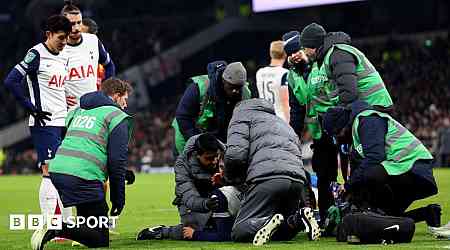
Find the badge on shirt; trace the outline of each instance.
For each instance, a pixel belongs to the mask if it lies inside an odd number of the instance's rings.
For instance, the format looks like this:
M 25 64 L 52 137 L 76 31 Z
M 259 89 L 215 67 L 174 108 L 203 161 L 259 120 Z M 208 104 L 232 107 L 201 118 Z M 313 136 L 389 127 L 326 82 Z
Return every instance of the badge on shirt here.
M 26 55 L 24 59 L 24 62 L 28 64 L 31 63 L 36 56 L 36 54 L 31 51 L 29 51 Z

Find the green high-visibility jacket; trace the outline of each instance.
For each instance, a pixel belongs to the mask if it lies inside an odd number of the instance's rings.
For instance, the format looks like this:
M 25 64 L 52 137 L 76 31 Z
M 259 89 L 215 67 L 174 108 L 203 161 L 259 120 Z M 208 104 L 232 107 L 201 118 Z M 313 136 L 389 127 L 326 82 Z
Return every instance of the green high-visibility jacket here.
M 129 121 L 129 135 L 131 135 L 132 123 L 131 117 L 119 108 L 114 106 L 102 106 L 92 109 L 86 109 L 78 108 L 70 112 L 66 120 L 67 133 L 61 145 L 58 149 L 54 159 L 49 162 L 49 172 L 66 174 L 76 176 L 86 180 L 97 180 L 105 182 L 107 178 L 107 146 L 110 134 L 116 126 L 124 120 Z
M 358 114 L 355 118 L 352 125 L 352 133 L 353 141 L 352 145 L 355 151 L 356 150 L 360 157 L 364 158 L 365 156 L 358 132 L 359 126 L 359 118 L 375 115 L 388 119 L 388 129 L 385 138 L 385 145 L 386 159 L 381 163 L 389 175 L 400 175 L 410 170 L 415 162 L 420 159 L 433 159 L 433 157 L 423 144 L 411 132 L 390 116 L 388 114 L 373 110 L 365 110 Z
M 196 121 L 196 124 L 201 130 L 206 131 L 208 130 L 210 120 L 215 117 L 215 101 L 210 98 L 207 94 L 209 84 L 209 80 L 207 75 L 198 75 L 200 76 L 191 77 L 191 81 L 198 86 L 199 92 L 200 108 L 200 112 Z M 172 121 L 172 127 L 174 128 L 175 138 L 175 144 L 178 154 L 181 154 L 184 148 L 186 142 L 186 138 L 182 134 L 177 121 L 176 118 Z M 251 94 L 248 83 L 246 83 L 243 88 L 242 97 L 243 99 L 247 99 L 251 98 Z
M 358 97 L 373 106 L 378 106 L 386 108 L 391 107 L 393 103 L 380 75 L 364 54 L 357 49 L 347 44 L 335 44 L 326 52 L 323 63 L 319 66 L 316 61 L 311 65 L 313 66 L 306 82 L 302 76 L 291 69 L 289 73 L 288 81 L 291 88 L 298 101 L 302 105 L 306 105 L 307 111 L 305 122 L 310 133 L 315 140 L 321 138 L 321 129 L 318 117 L 321 114 L 326 112 L 328 108 L 336 106 L 339 102 L 338 92 L 331 73 L 330 64 L 330 58 L 333 51 L 337 48 L 348 52 L 354 55 L 357 60 L 356 71 L 358 82 Z

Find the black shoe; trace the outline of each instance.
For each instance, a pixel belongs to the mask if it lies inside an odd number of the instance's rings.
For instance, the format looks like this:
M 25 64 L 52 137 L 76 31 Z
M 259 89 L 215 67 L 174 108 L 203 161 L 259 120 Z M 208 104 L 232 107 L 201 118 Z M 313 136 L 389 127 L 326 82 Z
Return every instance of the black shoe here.
M 162 239 L 163 237 L 162 231 L 165 226 L 163 225 L 144 229 L 139 232 L 136 238 L 136 240 L 145 240 L 158 239 Z
M 314 212 L 311 208 L 306 207 L 298 210 L 295 214 L 290 216 L 288 219 L 288 224 L 293 227 L 299 230 L 302 230 L 307 233 L 309 240 L 313 241 L 318 240 L 321 234 L 319 225 L 315 217 Z
M 438 204 L 431 204 L 426 207 L 427 209 L 427 214 L 425 219 L 428 226 L 433 227 L 440 227 L 441 225 L 441 206 Z
M 37 230 L 33 233 L 31 240 L 31 245 L 33 250 L 43 250 L 46 243 L 47 243 L 56 237 L 56 231 L 54 230 L 49 230 L 45 228 Z

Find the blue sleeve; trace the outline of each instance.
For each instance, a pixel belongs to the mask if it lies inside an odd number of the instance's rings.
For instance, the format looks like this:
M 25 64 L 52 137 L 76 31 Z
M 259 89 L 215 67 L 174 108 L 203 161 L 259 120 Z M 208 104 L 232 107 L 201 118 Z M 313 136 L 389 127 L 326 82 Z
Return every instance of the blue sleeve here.
M 197 84 L 191 83 L 187 88 L 182 97 L 177 107 L 175 116 L 179 126 L 181 132 L 185 138 L 186 141 L 191 137 L 201 132 L 196 126 L 196 121 L 198 117 L 200 110 L 200 103 L 199 90 Z
M 30 111 L 37 109 L 31 102 L 28 96 L 26 96 L 25 86 L 23 82 L 25 75 L 30 74 L 37 74 L 39 67 L 40 61 L 40 57 L 39 53 L 35 50 L 31 49 L 27 54 L 24 59 L 11 70 L 4 81 L 5 87 L 11 91 L 15 97 L 24 108 Z
M 288 72 L 285 72 L 287 73 L 283 74 L 281 81 L 281 86 L 287 86 L 288 84 Z
M 105 68 L 105 79 L 115 76 L 115 66 L 109 54 L 104 47 L 100 40 L 98 40 L 99 59 L 99 63 L 102 64 Z
M 290 115 L 290 119 L 289 123 L 290 125 L 294 130 L 299 138 L 302 138 L 302 134 L 304 126 L 304 121 L 306 113 L 306 108 L 304 105 L 300 105 L 300 104 L 294 94 L 290 86 L 288 86 L 289 96 Z
M 361 117 L 358 132 L 365 158 L 364 156 L 359 167 L 363 172 L 365 168 L 366 169 L 372 167 L 379 164 L 386 159 L 385 152 L 385 136 L 387 132 L 387 120 L 375 115 L 376 116 Z
M 125 203 L 125 173 L 127 168 L 128 162 L 128 143 L 129 139 L 128 128 L 128 123 L 125 119 L 115 127 L 110 134 L 107 148 L 108 154 L 108 162 L 107 167 L 110 183 L 110 199 L 113 204 L 122 205 L 122 207 Z

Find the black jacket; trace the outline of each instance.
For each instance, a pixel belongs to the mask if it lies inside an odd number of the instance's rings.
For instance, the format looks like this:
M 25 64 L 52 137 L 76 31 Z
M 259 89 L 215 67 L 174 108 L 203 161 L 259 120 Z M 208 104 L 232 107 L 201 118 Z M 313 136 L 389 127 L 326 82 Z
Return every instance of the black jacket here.
M 240 100 L 230 100 L 226 98 L 223 88 L 222 77 L 221 77 L 226 64 L 224 61 L 218 61 L 208 64 L 207 68 L 209 81 L 208 89 L 206 95 L 215 102 L 215 116 L 211 119 L 207 131 L 203 131 L 195 125 L 200 112 L 200 107 L 202 102 L 197 84 L 190 82 L 187 84 L 189 85 L 185 91 L 179 103 L 175 114 L 180 130 L 186 141 L 194 135 L 204 132 L 213 132 L 222 142 L 226 142 L 226 136 L 229 122 L 231 118 L 234 106 Z
M 338 90 L 339 100 L 341 104 L 345 105 L 349 104 L 358 99 L 358 84 L 356 70 L 357 60 L 351 53 L 335 48 L 330 56 L 330 69 L 331 73 L 328 77 L 330 81 L 333 81 L 336 85 Z M 317 58 L 319 68 L 322 64 L 325 56 L 328 50 L 335 44 L 351 44 L 351 39 L 349 35 L 343 32 L 329 32 L 324 39 L 324 43 L 318 50 Z

